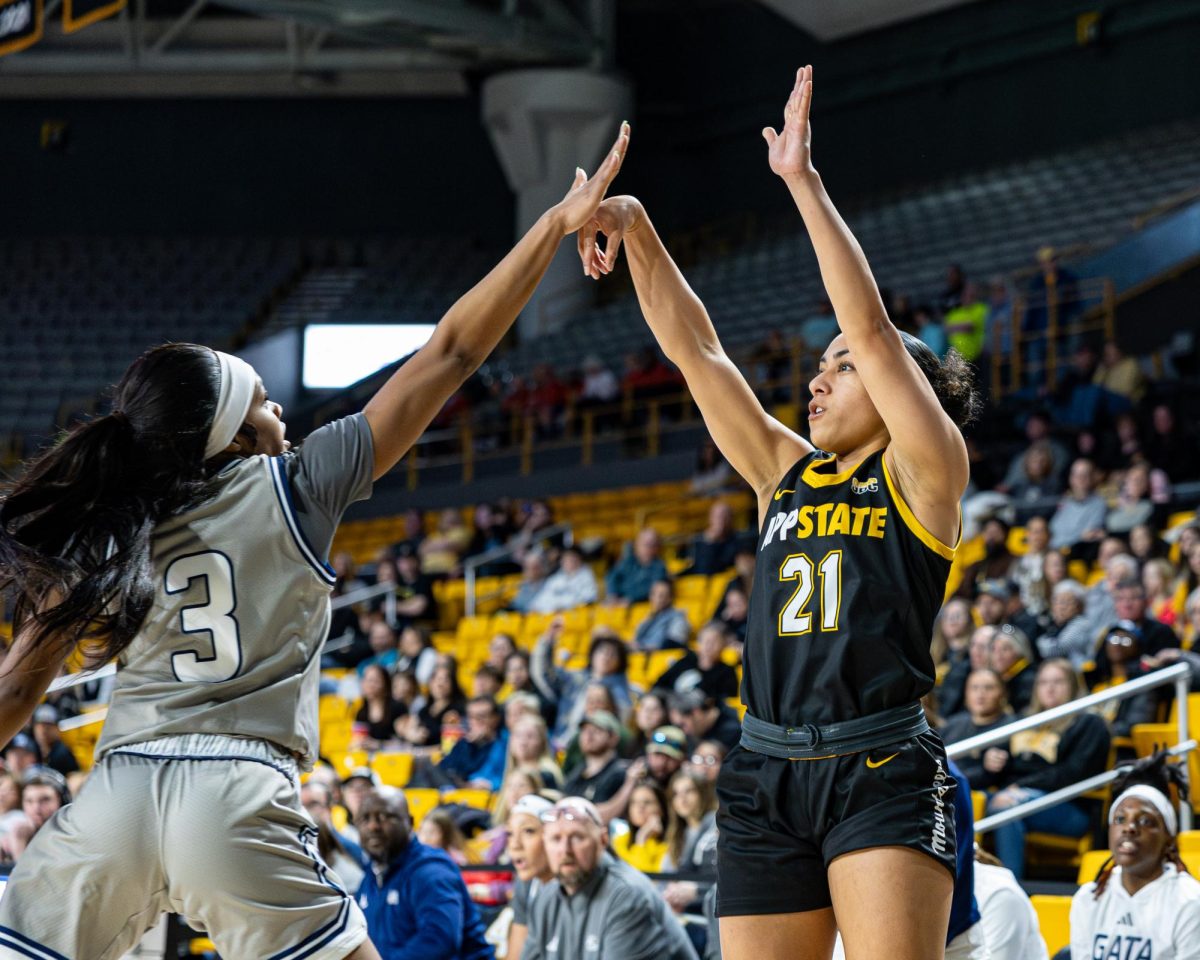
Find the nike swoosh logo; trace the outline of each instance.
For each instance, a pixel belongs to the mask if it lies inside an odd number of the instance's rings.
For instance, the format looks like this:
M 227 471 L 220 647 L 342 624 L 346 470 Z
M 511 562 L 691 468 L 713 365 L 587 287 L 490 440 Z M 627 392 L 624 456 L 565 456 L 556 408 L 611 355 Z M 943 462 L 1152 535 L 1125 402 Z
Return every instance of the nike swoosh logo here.
M 869 756 L 866 758 L 866 766 L 871 769 L 875 769 L 886 764 L 896 757 L 899 753 L 895 753 L 882 760 L 873 762 Z
M 790 493 L 794 493 L 796 491 L 793 489 L 781 489 L 776 491 L 774 495 L 774 500 L 779 501 L 784 494 Z

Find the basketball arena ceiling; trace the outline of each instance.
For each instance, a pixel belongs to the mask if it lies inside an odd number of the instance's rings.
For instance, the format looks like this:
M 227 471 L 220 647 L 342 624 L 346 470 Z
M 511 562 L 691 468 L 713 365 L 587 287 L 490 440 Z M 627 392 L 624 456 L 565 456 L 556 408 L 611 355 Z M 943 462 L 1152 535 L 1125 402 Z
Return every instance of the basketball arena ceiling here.
M 678 6 L 681 16 L 707 0 L 129 0 L 121 12 L 76 32 L 64 33 L 61 23 L 62 0 L 43 0 L 45 25 L 41 39 L 27 49 L 0 58 L 0 97 L 295 95 L 452 95 L 466 92 L 466 72 L 543 65 L 604 66 L 611 53 L 617 3 L 668 10 Z M 972 0 L 756 0 L 820 40 L 829 41 L 955 6 Z

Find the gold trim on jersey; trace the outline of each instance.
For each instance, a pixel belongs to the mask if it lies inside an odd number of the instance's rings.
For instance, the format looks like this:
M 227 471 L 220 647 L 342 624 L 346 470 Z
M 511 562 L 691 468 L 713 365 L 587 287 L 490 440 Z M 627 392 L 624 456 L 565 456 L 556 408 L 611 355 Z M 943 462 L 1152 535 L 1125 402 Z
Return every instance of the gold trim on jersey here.
M 840 473 L 830 474 L 817 472 L 817 467 L 836 461 L 836 455 L 831 455 L 823 459 L 810 461 L 801 473 L 801 479 L 811 487 L 823 487 L 843 483 L 850 479 L 852 475 L 865 460 L 866 458 Z
M 881 459 L 883 472 L 888 489 L 906 526 L 925 546 L 948 561 L 953 561 L 956 547 L 949 546 L 941 541 L 926 529 L 916 517 L 902 496 L 893 481 L 884 455 Z M 961 539 L 961 514 L 958 533 Z

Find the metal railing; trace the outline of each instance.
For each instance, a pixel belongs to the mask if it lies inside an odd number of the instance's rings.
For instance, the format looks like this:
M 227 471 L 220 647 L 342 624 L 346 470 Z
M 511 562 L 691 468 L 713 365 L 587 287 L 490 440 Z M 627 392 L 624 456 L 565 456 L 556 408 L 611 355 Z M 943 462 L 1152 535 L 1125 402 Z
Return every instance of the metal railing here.
M 1187 701 L 1192 671 L 1187 663 L 1179 663 L 1109 689 L 1082 697 L 1046 711 L 1016 721 L 947 746 L 947 755 L 952 759 L 1007 741 L 1016 733 L 1038 728 L 1056 720 L 1085 712 L 1098 705 L 1119 700 L 1174 683 L 1177 712 L 1177 732 L 1180 743 L 1171 750 L 1172 755 L 1186 753 L 1196 747 L 1196 742 L 1190 739 Z M 1078 796 L 1114 780 L 1119 774 L 1115 770 L 1101 774 L 980 820 L 975 826 L 976 833 L 983 833 Z M 1181 829 L 1192 829 L 1191 805 L 1184 803 L 1180 812 Z M 1183 772 L 1186 779 L 1187 769 L 1185 764 Z
M 477 591 L 478 569 L 483 565 L 514 556 L 518 549 L 523 549 L 522 545 L 505 545 L 468 558 L 464 563 L 465 595 L 465 616 L 474 616 L 477 608 Z M 561 523 L 544 528 L 536 533 L 529 541 L 530 546 L 562 534 L 564 544 L 569 547 L 573 542 L 573 525 L 569 523 Z

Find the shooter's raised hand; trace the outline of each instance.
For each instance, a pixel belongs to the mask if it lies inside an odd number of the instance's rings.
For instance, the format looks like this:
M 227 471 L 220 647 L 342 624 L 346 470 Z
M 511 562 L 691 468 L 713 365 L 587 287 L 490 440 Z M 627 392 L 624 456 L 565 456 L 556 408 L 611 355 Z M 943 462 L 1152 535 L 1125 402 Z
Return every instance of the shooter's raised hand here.
M 797 70 L 795 83 L 784 110 L 784 122 L 781 131 L 777 133 L 772 127 L 763 128 L 762 134 L 769 147 L 768 159 L 771 170 L 781 177 L 813 171 L 811 155 L 811 131 L 809 116 L 812 94 L 812 66 L 808 65 Z

